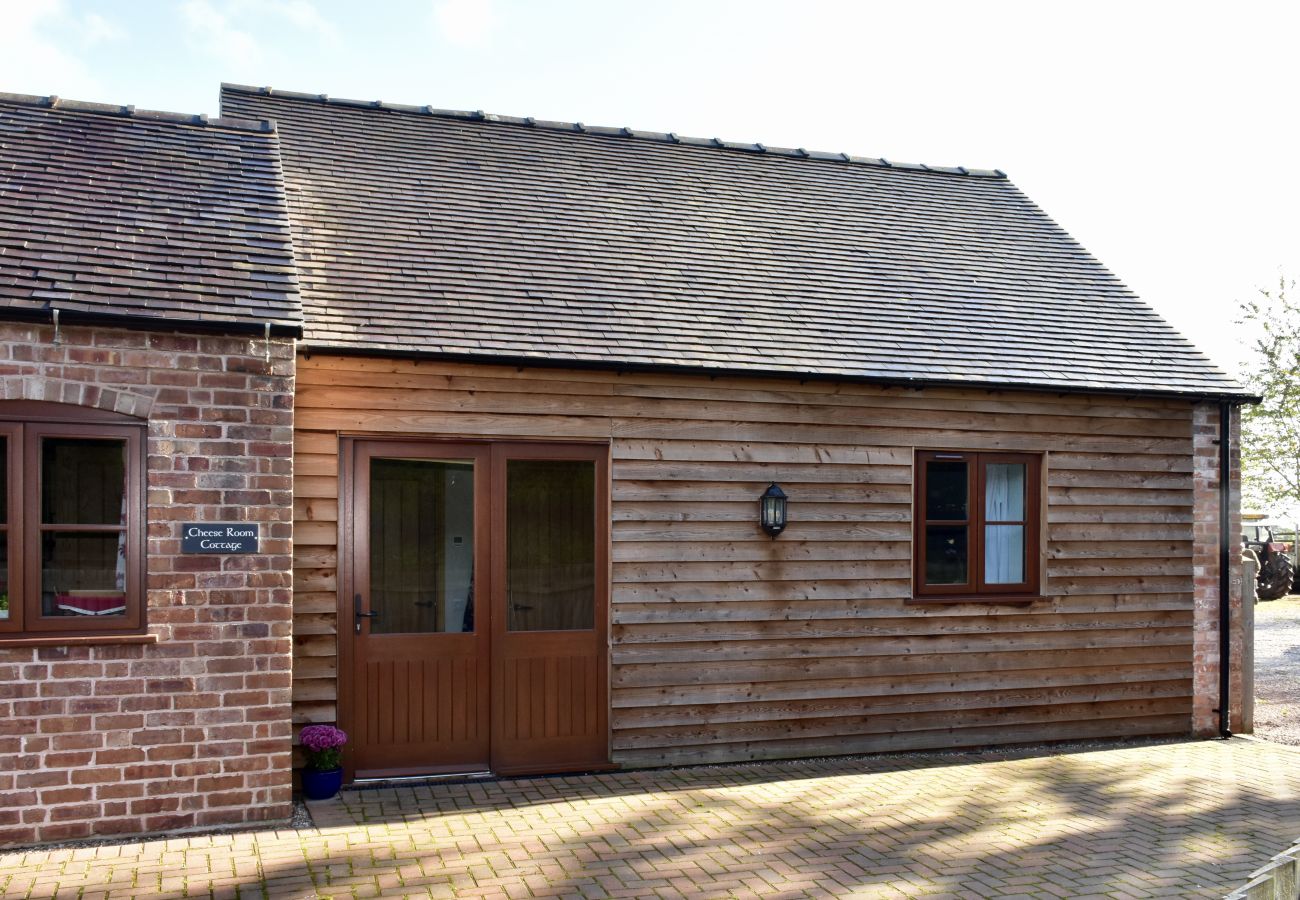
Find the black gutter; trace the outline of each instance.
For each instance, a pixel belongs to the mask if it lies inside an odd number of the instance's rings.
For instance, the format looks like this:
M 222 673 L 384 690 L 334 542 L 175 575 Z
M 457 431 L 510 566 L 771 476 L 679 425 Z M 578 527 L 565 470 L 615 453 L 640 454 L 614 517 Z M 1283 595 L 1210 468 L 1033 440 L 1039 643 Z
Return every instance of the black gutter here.
M 120 313 L 105 313 L 59 308 L 59 326 L 99 326 L 162 332 L 177 331 L 264 337 L 268 321 L 271 325 L 270 334 L 274 337 L 302 338 L 303 330 L 301 323 L 290 324 L 283 321 L 246 319 L 231 321 L 216 319 L 192 319 L 170 316 L 125 315 Z M 0 314 L 0 320 L 49 325 L 53 324 L 54 308 L 35 309 L 6 308 Z
M 1230 631 L 1231 613 L 1230 606 L 1231 570 L 1230 561 L 1234 542 L 1229 532 L 1231 525 L 1231 417 L 1233 404 L 1225 400 L 1219 404 L 1219 587 L 1219 733 L 1222 738 L 1232 737 L 1230 726 L 1230 674 L 1231 648 Z
M 932 388 L 1045 393 L 1182 400 L 1191 402 L 1208 401 L 1258 404 L 1263 398 L 1254 394 L 1231 392 L 1157 390 L 1043 383 L 1019 383 L 900 377 L 877 375 L 769 369 L 722 367 L 666 363 L 650 363 L 462 353 L 325 345 L 302 341 L 298 346 L 299 354 L 401 359 L 434 362 L 454 362 L 514 367 L 702 376 L 714 378 L 721 377 L 776 379 L 804 382 L 833 382 L 877 385 L 889 388 Z

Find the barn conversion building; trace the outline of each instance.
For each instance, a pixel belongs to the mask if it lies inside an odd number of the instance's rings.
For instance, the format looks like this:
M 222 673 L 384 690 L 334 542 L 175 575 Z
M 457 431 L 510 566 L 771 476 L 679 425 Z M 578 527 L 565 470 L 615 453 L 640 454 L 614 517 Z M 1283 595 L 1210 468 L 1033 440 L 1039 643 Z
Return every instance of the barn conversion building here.
M 8 844 L 279 819 L 289 814 L 294 726 L 329 721 L 349 730 L 348 780 L 460 773 L 522 774 L 1145 735 L 1216 734 L 1241 725 L 1239 596 L 1227 554 L 1240 533 L 1235 408 L 1250 399 L 999 173 L 224 85 L 220 120 L 0 94 L 0 561 L 0 841 Z

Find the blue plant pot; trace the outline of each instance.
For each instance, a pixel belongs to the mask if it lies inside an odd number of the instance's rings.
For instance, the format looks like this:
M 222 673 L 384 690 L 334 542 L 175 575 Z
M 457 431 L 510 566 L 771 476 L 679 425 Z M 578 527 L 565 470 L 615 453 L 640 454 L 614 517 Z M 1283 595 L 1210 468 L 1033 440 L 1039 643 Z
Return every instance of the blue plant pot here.
M 307 800 L 324 800 L 329 799 L 336 795 L 341 787 L 343 779 L 343 771 L 341 767 L 323 771 L 308 769 L 303 769 L 301 775 L 302 791 Z

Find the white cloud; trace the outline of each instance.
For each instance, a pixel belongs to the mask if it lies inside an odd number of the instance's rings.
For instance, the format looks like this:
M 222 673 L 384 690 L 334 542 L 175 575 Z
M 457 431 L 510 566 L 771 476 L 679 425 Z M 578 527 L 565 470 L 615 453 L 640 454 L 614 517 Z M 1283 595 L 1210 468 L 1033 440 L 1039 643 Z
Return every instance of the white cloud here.
M 490 0 L 441 0 L 434 7 L 433 16 L 438 32 L 451 43 L 468 47 L 484 46 L 497 26 L 497 17 Z
M 310 0 L 279 0 L 266 7 L 267 11 L 280 16 L 304 31 L 314 33 L 325 42 L 332 43 L 338 41 L 340 36 L 339 29 L 330 21 L 325 18 Z
M 196 0 L 186 0 L 181 7 L 181 13 L 192 39 L 206 52 L 235 69 L 245 69 L 264 62 L 268 57 L 267 46 L 250 32 L 236 26 L 236 22 L 261 21 L 264 26 L 269 19 L 277 18 L 292 27 L 314 36 L 323 43 L 334 44 L 340 39 L 339 28 L 325 18 L 310 0 Z
M 122 39 L 127 36 L 124 30 L 98 13 L 89 12 L 79 21 L 80 39 L 83 45 L 90 47 L 103 43 Z
M 91 14 L 80 20 L 70 17 L 60 0 L 22 0 L 6 7 L 5 27 L 0 30 L 0 83 L 8 90 L 38 94 L 56 93 L 78 99 L 100 99 L 101 86 L 82 58 L 66 48 L 75 42 L 85 48 L 123 34 L 121 30 L 101 16 Z
M 261 55 L 261 47 L 252 35 L 239 29 L 232 24 L 229 17 L 207 0 L 186 0 L 181 7 L 181 14 L 193 42 L 203 51 L 236 68 L 244 68 L 255 62 Z

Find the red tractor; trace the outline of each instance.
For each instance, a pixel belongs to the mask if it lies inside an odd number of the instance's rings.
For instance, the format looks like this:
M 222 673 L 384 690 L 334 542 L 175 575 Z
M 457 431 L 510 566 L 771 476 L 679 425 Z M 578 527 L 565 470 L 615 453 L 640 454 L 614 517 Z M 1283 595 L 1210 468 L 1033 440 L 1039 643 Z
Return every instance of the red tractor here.
M 1255 553 L 1259 561 L 1257 580 L 1257 596 L 1259 600 L 1274 600 L 1288 595 L 1300 586 L 1296 584 L 1297 568 L 1297 536 L 1295 527 L 1261 523 L 1251 523 L 1244 526 L 1243 546 Z

